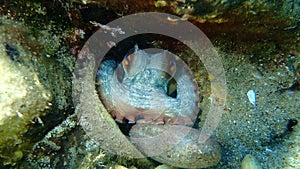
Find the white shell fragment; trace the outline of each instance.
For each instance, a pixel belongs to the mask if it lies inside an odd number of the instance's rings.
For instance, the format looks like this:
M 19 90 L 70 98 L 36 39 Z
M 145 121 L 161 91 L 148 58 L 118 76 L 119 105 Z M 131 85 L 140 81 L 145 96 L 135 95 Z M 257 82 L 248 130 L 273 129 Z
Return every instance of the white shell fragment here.
M 255 106 L 256 106 L 256 95 L 254 91 L 255 90 L 249 90 L 247 93 L 248 98 L 251 104 Z

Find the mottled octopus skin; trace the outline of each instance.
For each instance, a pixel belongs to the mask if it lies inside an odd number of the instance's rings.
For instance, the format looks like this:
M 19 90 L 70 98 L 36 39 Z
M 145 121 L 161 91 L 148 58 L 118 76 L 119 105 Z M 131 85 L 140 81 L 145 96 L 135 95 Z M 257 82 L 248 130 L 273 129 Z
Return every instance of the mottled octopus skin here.
M 117 121 L 122 122 L 126 119 L 131 123 L 140 122 L 146 123 L 150 122 L 155 123 L 181 124 L 189 126 L 193 125 L 199 111 L 198 104 L 199 100 L 198 87 L 192 74 L 183 61 L 165 51 L 160 53 L 151 54 L 139 49 L 135 45 L 135 52 L 125 57 L 120 64 L 113 60 L 105 60 L 100 64 L 97 75 L 98 90 L 101 99 L 108 111 L 114 116 Z M 168 96 L 167 93 L 168 84 L 172 78 L 176 80 L 177 86 L 177 97 L 175 98 Z

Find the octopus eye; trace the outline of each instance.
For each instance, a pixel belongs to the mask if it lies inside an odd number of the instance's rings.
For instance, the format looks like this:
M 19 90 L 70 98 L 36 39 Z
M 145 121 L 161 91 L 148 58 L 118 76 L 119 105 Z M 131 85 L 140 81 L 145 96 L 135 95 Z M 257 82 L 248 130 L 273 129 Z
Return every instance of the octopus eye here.
M 124 65 L 127 66 L 129 65 L 129 63 L 127 59 L 124 60 Z
M 175 72 L 175 67 L 172 62 L 172 65 L 170 67 L 170 72 L 172 76 Z
M 132 53 L 131 53 L 126 56 L 125 57 L 122 62 L 122 66 L 127 77 L 133 77 L 139 73 L 140 72 L 144 70 L 147 64 L 148 57 L 149 57 L 147 53 L 146 53 L 141 50 L 137 50 Z
M 132 58 L 132 54 L 128 55 L 126 59 L 130 61 Z
M 128 55 L 127 57 L 125 57 L 123 61 L 123 66 L 125 70 L 126 68 L 127 72 L 130 68 L 132 60 L 132 54 Z
M 130 53 L 126 56 L 124 58 L 120 65 L 116 70 L 117 74 L 117 77 L 119 82 L 123 82 L 124 78 L 129 75 L 130 77 L 130 75 L 134 75 L 134 73 L 131 73 L 131 70 L 134 65 L 134 58 L 136 57 L 132 56 L 135 54 L 131 52 L 132 53 Z

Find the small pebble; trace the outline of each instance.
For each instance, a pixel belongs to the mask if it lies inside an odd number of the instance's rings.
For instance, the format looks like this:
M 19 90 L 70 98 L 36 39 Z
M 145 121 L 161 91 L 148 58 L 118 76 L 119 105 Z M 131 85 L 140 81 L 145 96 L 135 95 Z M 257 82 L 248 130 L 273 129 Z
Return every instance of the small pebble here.
M 261 165 L 259 163 L 255 157 L 249 154 L 247 154 L 242 161 L 242 164 L 241 169 L 262 169 Z
M 254 91 L 255 90 L 249 90 L 247 93 L 248 98 L 251 104 L 255 106 L 256 106 L 256 95 Z

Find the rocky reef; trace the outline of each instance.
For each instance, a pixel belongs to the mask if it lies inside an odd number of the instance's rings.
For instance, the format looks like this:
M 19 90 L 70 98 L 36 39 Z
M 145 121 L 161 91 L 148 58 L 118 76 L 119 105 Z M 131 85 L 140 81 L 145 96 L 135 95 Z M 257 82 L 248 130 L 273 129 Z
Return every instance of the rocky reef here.
M 299 16 L 300 6 L 298 1 L 281 1 L 253 0 L 241 1 L 219 0 L 215 1 L 203 0 L 178 0 L 174 1 L 162 0 L 138 1 L 102 1 L 98 0 L 44 1 L 32 0 L 28 1 L 0 1 L 0 52 L 0 64 L 2 72 L 0 83 L 0 168 L 130 168 L 173 168 L 166 165 L 170 163 L 167 155 L 156 158 L 163 164 L 144 158 L 142 150 L 138 150 L 138 145 L 132 144 L 125 134 L 126 126 L 118 125 L 111 117 L 99 99 L 94 86 L 95 79 L 92 74 L 80 76 L 82 72 L 74 72 L 75 60 L 82 58 L 78 54 L 88 38 L 102 26 L 113 20 L 129 14 L 150 11 L 164 12 L 180 16 L 179 20 L 168 19 L 175 24 L 180 20 L 188 20 L 202 30 L 210 39 L 217 50 L 222 61 L 227 78 L 228 97 L 221 122 L 212 137 L 220 143 L 222 158 L 214 140 L 212 144 L 216 151 L 215 166 L 209 168 L 237 168 L 253 164 L 266 168 L 299 168 L 299 155 L 297 151 L 299 146 L 299 81 L 300 59 Z M 154 47 L 167 49 L 183 58 L 192 71 L 200 88 L 201 100 L 200 106 L 201 110 L 194 129 L 198 131 L 204 124 L 209 111 L 211 88 L 210 83 L 211 77 L 207 75 L 205 67 L 194 60 L 196 56 L 183 45 L 170 39 L 161 36 L 158 40 L 149 36 L 132 39 L 130 45 L 137 39 L 146 47 L 150 44 Z M 95 135 L 102 140 L 92 140 L 81 125 L 85 125 Z M 109 54 L 125 56 L 126 49 L 120 47 Z M 255 98 L 255 105 L 250 103 L 247 94 L 251 90 Z M 100 126 L 93 126 L 87 121 L 96 119 L 101 120 Z M 74 90 L 72 94 L 72 81 L 76 77 L 80 77 L 80 81 L 73 83 Z M 141 159 L 123 157 L 129 154 L 134 154 Z M 249 162 L 247 154 L 256 159 Z M 185 157 L 184 162 L 196 159 Z M 87 116 L 86 111 L 94 113 Z M 92 72 L 93 68 L 85 65 Z M 83 117 L 80 122 L 77 117 Z M 200 167 L 211 166 L 207 164 Z M 174 157 L 170 161 L 178 159 Z
M 27 141 L 25 141 L 23 136 L 29 129 L 28 125 L 35 122 L 42 123 L 39 117 L 45 114 L 45 110 L 50 106 L 51 94 L 39 80 L 37 74 L 32 67 L 30 63 L 30 58 L 34 55 L 29 52 L 27 47 L 22 45 L 17 39 L 21 38 L 21 37 L 26 30 L 21 30 L 22 24 L 10 20 L 6 20 L 2 17 L 0 20 L 1 24 L 0 29 L 1 33 L 0 38 L 0 49 L 1 53 L 0 60 L 1 73 L 0 88 L 0 110 L 0 156 L 3 160 L 3 164 L 13 164 L 23 158 L 24 152 L 30 149 Z M 16 34 L 15 31 L 19 31 L 19 34 Z
M 0 28 L 1 30 L 0 38 L 1 58 L 1 91 L 0 135 L 1 135 L 0 142 L 0 160 L 3 165 L 14 165 L 25 157 L 37 141 L 42 138 L 47 131 L 52 127 L 60 123 L 65 116 L 62 111 L 71 106 L 69 102 L 70 96 L 65 92 L 71 89 L 70 83 L 67 79 L 71 79 L 69 70 L 62 64 L 57 64 L 58 62 L 50 58 L 51 52 L 42 42 L 46 39 L 51 39 L 49 32 L 45 31 L 38 35 L 32 36 L 33 30 L 22 22 L 10 19 L 5 16 L 1 16 L 0 20 L 1 24 Z M 54 116 L 58 117 L 54 120 L 44 120 Z

